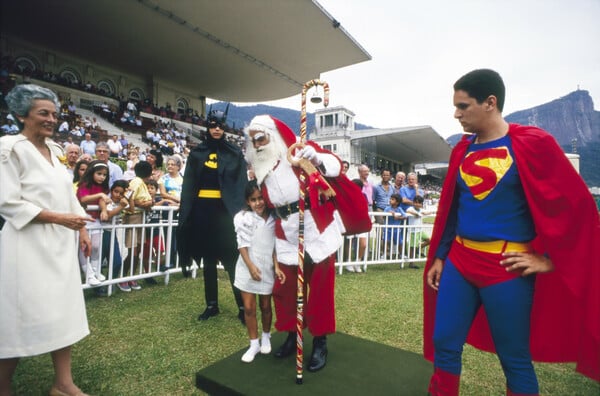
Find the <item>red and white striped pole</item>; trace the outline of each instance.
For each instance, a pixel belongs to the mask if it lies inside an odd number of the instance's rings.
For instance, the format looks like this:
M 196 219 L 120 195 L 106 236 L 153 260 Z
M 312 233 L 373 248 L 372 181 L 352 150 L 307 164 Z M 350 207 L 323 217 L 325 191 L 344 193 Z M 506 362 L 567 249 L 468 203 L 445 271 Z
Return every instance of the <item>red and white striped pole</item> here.
M 299 208 L 299 234 L 298 257 L 297 290 L 297 335 L 296 372 L 296 384 L 303 384 L 303 342 L 304 278 L 304 219 L 306 186 L 306 175 L 301 170 L 299 178 L 300 189 Z M 312 87 L 321 85 L 324 89 L 324 96 L 323 103 L 326 108 L 329 102 L 329 85 L 325 82 L 315 79 L 306 82 L 303 86 L 301 100 L 300 143 L 292 147 L 303 147 L 307 139 L 306 124 L 306 93 Z

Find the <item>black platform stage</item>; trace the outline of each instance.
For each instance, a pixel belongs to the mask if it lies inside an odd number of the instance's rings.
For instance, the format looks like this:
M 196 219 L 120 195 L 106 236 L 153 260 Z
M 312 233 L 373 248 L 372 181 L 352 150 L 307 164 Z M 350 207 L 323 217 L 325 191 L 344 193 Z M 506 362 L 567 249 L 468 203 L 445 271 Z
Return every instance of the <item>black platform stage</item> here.
M 198 388 L 211 395 L 255 395 L 259 396 L 275 395 L 279 396 L 306 395 L 316 396 L 321 395 L 333 396 L 342 395 L 426 395 L 429 378 L 433 371 L 431 363 L 425 360 L 421 355 L 341 333 L 328 336 L 329 355 L 326 367 L 317 373 L 303 372 L 303 385 L 296 384 L 295 355 L 282 359 L 276 359 L 273 354 L 267 355 L 258 354 L 252 363 L 242 363 L 241 358 L 247 347 L 212 365 L 198 372 L 196 376 L 196 384 Z M 306 368 L 312 347 L 312 336 L 305 335 L 305 349 L 304 358 Z M 272 337 L 273 351 L 282 344 L 287 334 L 275 333 Z

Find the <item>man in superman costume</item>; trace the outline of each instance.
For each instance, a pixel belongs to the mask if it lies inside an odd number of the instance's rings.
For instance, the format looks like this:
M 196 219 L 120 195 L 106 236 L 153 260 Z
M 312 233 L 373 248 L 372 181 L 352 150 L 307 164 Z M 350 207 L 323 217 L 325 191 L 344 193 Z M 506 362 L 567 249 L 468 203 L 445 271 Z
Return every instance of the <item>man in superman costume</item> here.
M 498 353 L 506 379 L 507 395 L 538 395 L 539 389 L 532 360 L 550 362 L 577 362 L 577 371 L 597 381 L 600 379 L 600 262 L 597 252 L 600 241 L 600 222 L 596 205 L 586 186 L 551 135 L 538 128 L 507 123 L 502 117 L 505 89 L 501 77 L 491 69 L 474 70 L 460 78 L 454 85 L 455 116 L 469 135 L 463 138 L 452 152 L 434 227 L 424 279 L 424 356 L 435 364 L 429 387 L 430 395 L 459 395 L 462 349 L 465 341 L 482 350 Z

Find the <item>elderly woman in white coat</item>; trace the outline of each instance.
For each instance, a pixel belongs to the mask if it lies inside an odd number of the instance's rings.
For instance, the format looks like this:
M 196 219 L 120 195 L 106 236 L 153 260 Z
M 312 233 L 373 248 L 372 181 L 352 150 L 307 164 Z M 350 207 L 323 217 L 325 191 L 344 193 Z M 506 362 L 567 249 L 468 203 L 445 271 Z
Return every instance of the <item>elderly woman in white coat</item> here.
M 0 137 L 0 214 L 3 224 L 0 234 L 0 396 L 10 395 L 12 377 L 20 358 L 51 352 L 56 377 L 49 395 L 85 395 L 74 383 L 71 372 L 71 346 L 89 333 L 77 256 L 77 242 L 89 257 L 91 245 L 85 226 L 89 218 L 75 197 L 70 176 L 61 161 L 63 149 L 51 140 L 57 121 L 58 98 L 51 90 L 34 85 L 18 85 L 5 98 L 22 131 L 20 135 Z

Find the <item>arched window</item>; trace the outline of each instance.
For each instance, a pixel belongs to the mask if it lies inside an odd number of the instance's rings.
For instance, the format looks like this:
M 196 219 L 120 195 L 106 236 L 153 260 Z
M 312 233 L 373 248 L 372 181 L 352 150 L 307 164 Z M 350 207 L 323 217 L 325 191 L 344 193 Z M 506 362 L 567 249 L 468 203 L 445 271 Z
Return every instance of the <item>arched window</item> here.
M 129 93 L 129 99 L 132 99 L 140 103 L 142 102 L 145 96 L 142 90 L 138 88 L 133 88 L 135 89 L 131 89 Z
M 97 85 L 97 88 L 99 92 L 105 95 L 110 96 L 114 96 L 116 91 L 115 86 L 115 85 L 112 81 L 108 80 L 100 80 Z
M 59 76 L 66 82 L 71 85 L 76 85 L 81 83 L 81 77 L 78 72 L 71 68 L 65 68 L 60 72 Z
M 182 98 L 178 98 L 176 102 L 177 113 L 182 114 L 186 114 L 188 110 L 189 106 L 189 105 L 186 99 Z
M 38 62 L 31 58 L 27 56 L 22 56 L 15 59 L 14 65 L 16 70 L 21 74 L 25 74 L 30 75 L 34 74 L 35 71 L 39 69 Z

